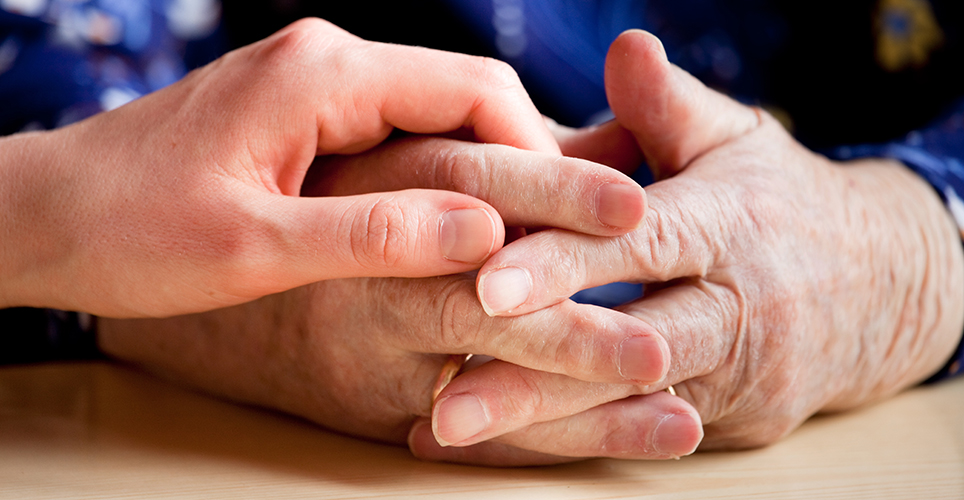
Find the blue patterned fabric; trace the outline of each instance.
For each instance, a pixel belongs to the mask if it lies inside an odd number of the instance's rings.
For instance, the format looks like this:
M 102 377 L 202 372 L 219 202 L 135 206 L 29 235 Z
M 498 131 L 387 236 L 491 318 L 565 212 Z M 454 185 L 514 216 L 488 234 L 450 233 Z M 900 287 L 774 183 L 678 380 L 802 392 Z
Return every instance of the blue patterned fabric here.
M 1 0 L 0 5 L 0 111 L 0 133 L 7 134 L 23 130 L 50 129 L 66 125 L 105 110 L 113 109 L 142 95 L 157 90 L 182 78 L 188 70 L 213 60 L 223 49 L 219 35 L 220 5 L 214 0 Z

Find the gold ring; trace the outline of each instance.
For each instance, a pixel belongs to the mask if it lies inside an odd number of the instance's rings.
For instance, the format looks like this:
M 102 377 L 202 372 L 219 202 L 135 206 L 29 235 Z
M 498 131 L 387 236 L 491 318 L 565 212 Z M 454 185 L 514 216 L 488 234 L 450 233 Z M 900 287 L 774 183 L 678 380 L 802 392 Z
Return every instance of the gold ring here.
M 442 390 L 456 377 L 463 366 L 472 356 L 472 354 L 466 354 L 454 355 L 449 356 L 448 360 L 443 365 L 434 387 L 432 395 L 432 404 L 434 405 L 435 401 Z
M 673 386 L 671 385 L 667 387 L 663 390 L 673 396 L 677 396 L 677 394 Z

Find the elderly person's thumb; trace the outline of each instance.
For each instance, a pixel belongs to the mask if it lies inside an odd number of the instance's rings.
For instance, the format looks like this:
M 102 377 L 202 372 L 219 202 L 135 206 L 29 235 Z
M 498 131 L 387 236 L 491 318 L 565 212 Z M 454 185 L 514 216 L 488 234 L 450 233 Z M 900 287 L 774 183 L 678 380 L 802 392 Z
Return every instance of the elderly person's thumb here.
M 610 47 L 605 66 L 605 81 L 608 100 L 619 123 L 633 133 L 657 179 L 674 175 L 703 153 L 747 132 L 760 124 L 757 110 L 743 105 L 706 87 L 694 77 L 669 62 L 661 42 L 652 34 L 639 30 L 630 30 L 621 34 Z

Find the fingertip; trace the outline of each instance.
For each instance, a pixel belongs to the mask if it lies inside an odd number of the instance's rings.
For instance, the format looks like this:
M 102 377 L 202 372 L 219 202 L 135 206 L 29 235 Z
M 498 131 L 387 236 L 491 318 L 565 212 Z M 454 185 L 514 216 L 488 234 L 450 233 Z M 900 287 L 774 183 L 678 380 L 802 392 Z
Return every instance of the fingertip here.
M 441 447 L 437 443 L 432 430 L 431 420 L 424 417 L 420 417 L 415 420 L 412 426 L 407 437 L 407 444 L 413 455 L 421 459 L 432 460 L 433 452 Z
M 478 275 L 477 293 L 482 306 L 486 314 L 491 317 L 499 316 L 508 314 L 522 305 L 527 301 L 532 289 L 532 278 L 527 270 L 517 267 L 506 267 Z
M 479 397 L 472 394 L 457 394 L 448 397 L 444 397 L 437 402 L 433 411 L 432 428 L 436 442 L 442 447 L 469 444 L 472 438 L 479 435 L 489 427 L 491 418 Z
M 619 123 L 626 128 L 638 133 L 640 126 L 655 118 L 664 119 L 669 103 L 666 98 L 672 76 L 672 69 L 662 45 L 658 38 L 646 32 L 638 30 L 631 30 L 620 35 L 611 45 L 605 64 L 605 87 L 610 106 Z
M 636 29 L 626 31 L 619 35 L 611 45 L 608 53 L 605 68 L 605 74 L 607 83 L 611 80 L 620 81 L 624 79 L 624 75 L 642 75 L 654 69 L 663 68 L 669 69 L 669 61 L 664 47 L 659 38 L 648 32 Z
M 664 415 L 653 431 L 653 446 L 656 451 L 672 458 L 677 458 L 689 455 L 695 452 L 702 440 L 704 433 L 699 415 L 694 412 L 685 411 L 680 413 L 671 413 Z
M 669 350 L 664 339 L 657 334 L 635 335 L 622 341 L 620 345 L 617 366 L 619 374 L 625 379 L 636 383 L 648 385 L 657 383 L 665 377 L 669 368 Z
M 444 211 L 439 219 L 439 244 L 443 257 L 452 261 L 471 264 L 480 264 L 493 253 L 500 244 L 498 240 L 499 232 L 495 220 L 488 210 L 481 208 L 463 208 Z
M 674 175 L 702 153 L 750 130 L 760 122 L 755 113 L 747 113 L 748 108 L 725 96 L 709 89 L 695 77 L 670 63 L 661 41 L 652 34 L 638 30 L 630 30 L 620 35 L 611 46 L 605 66 L 605 87 L 611 108 L 619 123 L 634 133 L 637 141 L 656 177 L 662 178 Z
M 595 204 L 595 211 L 598 221 L 602 224 L 619 230 L 628 232 L 638 228 L 643 220 L 647 206 L 647 201 L 644 189 L 636 184 L 628 184 L 610 183 L 601 185 L 597 190 Z
M 649 53 L 657 59 L 668 63 L 667 54 L 661 40 L 655 35 L 647 31 L 640 29 L 629 29 L 620 35 L 626 43 L 640 44 L 643 52 Z

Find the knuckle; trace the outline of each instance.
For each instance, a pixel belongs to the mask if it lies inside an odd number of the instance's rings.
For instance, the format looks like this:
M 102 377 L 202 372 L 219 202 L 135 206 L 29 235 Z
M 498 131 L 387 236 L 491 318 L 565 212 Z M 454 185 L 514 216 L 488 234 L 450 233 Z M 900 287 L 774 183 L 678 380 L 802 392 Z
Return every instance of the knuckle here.
M 682 232 L 674 230 L 672 225 L 668 219 L 668 215 L 662 212 L 654 212 L 651 217 L 647 217 L 646 230 L 648 234 L 644 245 L 632 245 L 625 254 L 634 256 L 637 266 L 648 272 L 654 281 L 667 281 L 673 278 L 672 271 L 678 266 L 678 262 L 682 257 L 685 244 L 682 240 L 685 236 Z
M 538 252 L 531 252 L 528 257 L 531 263 L 528 268 L 537 282 L 551 284 L 541 290 L 543 300 L 554 302 L 567 298 L 592 281 L 591 273 L 597 268 L 598 256 L 594 254 L 592 249 L 577 245 L 560 245 L 555 243 L 554 238 L 558 236 L 557 231 L 551 229 L 527 237 L 532 245 L 530 248 L 539 248 Z M 583 318 L 573 317 L 569 326 L 586 328 L 590 327 Z
M 471 57 L 472 64 L 470 70 L 476 77 L 478 81 L 482 83 L 484 87 L 500 91 L 514 89 L 521 89 L 522 85 L 517 73 L 508 63 L 489 57 Z
M 275 74 L 287 75 L 292 71 L 292 67 L 299 68 L 295 71 L 303 71 L 317 64 L 316 59 L 323 54 L 327 70 L 335 73 L 346 64 L 344 50 L 332 50 L 344 45 L 346 32 L 327 21 L 316 18 L 305 18 L 295 22 L 255 45 L 257 56 L 261 63 L 259 71 L 268 76 Z
M 475 296 L 467 291 L 470 287 L 466 286 L 467 280 L 457 280 L 447 285 L 440 291 L 438 300 L 442 303 L 439 309 L 439 341 L 441 346 L 448 349 L 452 352 L 469 352 L 468 349 L 474 347 L 482 326 L 481 308 L 477 304 Z M 476 354 L 486 354 L 481 351 Z
M 266 40 L 261 51 L 269 60 L 297 61 L 304 56 L 319 37 L 321 28 L 327 22 L 314 18 L 306 18 L 296 22 Z
M 502 414 L 518 422 L 529 422 L 545 408 L 551 404 L 546 396 L 545 387 L 537 380 L 519 373 L 510 384 L 509 391 L 514 397 L 504 399 L 502 407 Z
M 568 320 L 565 326 L 567 333 L 561 337 L 561 341 L 555 347 L 554 370 L 574 376 L 583 376 L 600 371 L 594 356 L 596 349 L 594 332 L 598 330 L 599 326 L 589 319 L 581 316 L 577 316 Z
M 375 268 L 394 267 L 401 264 L 416 252 L 419 221 L 406 211 L 395 198 L 385 197 L 375 201 L 368 210 L 363 211 L 353 222 L 350 241 L 352 256 L 364 268 Z
M 314 17 L 304 17 L 292 23 L 282 31 L 284 32 L 293 31 L 311 34 L 318 34 L 338 29 L 335 25 L 330 22 L 320 18 Z
M 447 148 L 435 157 L 435 168 L 434 177 L 437 188 L 457 191 L 478 198 L 487 199 L 489 193 L 483 189 L 486 184 L 485 180 L 491 175 L 487 156 L 478 148 L 471 147 L 467 145 L 458 145 L 460 146 Z
M 606 456 L 616 458 L 650 458 L 658 453 L 653 446 L 651 436 L 643 424 L 620 411 L 606 416 L 599 424 L 601 435 L 600 441 Z

